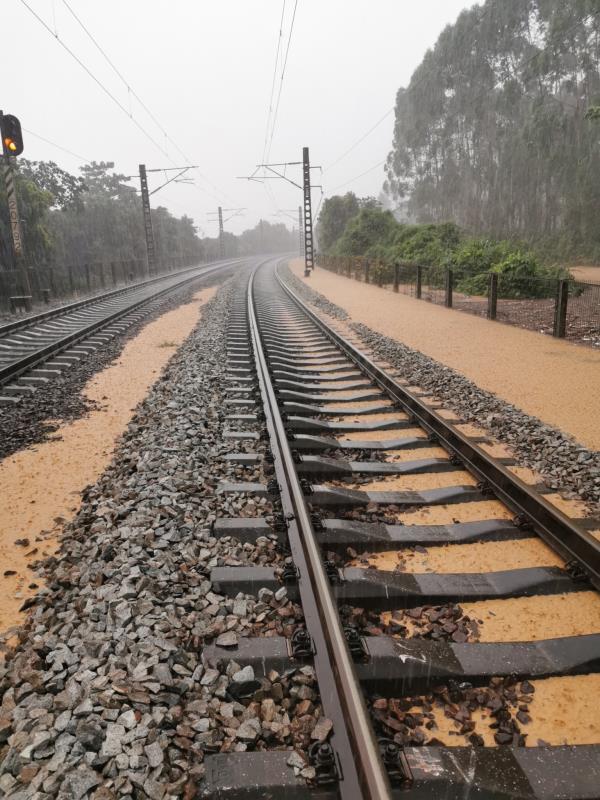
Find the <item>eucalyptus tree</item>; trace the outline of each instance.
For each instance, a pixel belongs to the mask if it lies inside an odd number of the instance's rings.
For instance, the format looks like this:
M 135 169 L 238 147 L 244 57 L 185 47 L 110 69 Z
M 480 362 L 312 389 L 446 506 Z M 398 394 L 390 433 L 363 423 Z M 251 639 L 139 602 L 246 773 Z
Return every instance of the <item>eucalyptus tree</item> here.
M 594 107 L 600 103 L 600 0 L 489 0 L 461 13 L 454 25 L 448 26 L 415 71 L 408 86 L 397 91 L 393 146 L 386 163 L 387 178 L 385 189 L 396 199 L 409 197 L 409 208 L 420 222 L 452 220 L 470 231 L 531 240 L 549 240 L 569 252 L 600 253 L 600 229 L 597 224 L 597 210 L 600 205 L 600 140 L 594 127 Z

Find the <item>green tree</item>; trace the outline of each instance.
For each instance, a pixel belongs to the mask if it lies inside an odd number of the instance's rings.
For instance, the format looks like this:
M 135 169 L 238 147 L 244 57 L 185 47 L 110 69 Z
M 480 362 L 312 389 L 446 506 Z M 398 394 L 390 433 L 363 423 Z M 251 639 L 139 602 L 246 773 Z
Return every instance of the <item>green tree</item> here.
M 55 162 L 32 161 L 22 158 L 18 160 L 18 170 L 22 176 L 42 189 L 50 193 L 53 199 L 53 206 L 63 209 L 76 206 L 81 207 L 81 196 L 88 189 L 83 178 L 74 176 L 62 169 Z
M 45 263 L 51 258 L 53 250 L 53 237 L 51 229 L 48 223 L 48 212 L 53 203 L 54 198 L 50 192 L 44 189 L 18 171 L 14 174 L 24 246 L 24 255 L 29 263 Z M 9 223 L 6 193 L 3 180 L 0 189 L 0 269 L 13 269 L 12 235 Z
M 513 237 L 535 243 L 548 242 L 557 251 L 574 256 L 600 253 L 600 235 L 596 210 L 600 205 L 600 141 L 589 122 L 600 100 L 600 3 L 595 0 L 490 0 L 461 13 L 454 25 L 447 27 L 412 76 L 408 86 L 397 91 L 393 145 L 387 161 L 386 190 L 397 198 L 409 198 L 409 208 L 419 222 L 439 222 L 451 219 L 471 232 L 489 234 L 497 238 Z
M 320 251 L 327 253 L 332 250 L 335 244 L 345 231 L 348 222 L 357 215 L 361 209 L 381 209 L 381 203 L 375 197 L 357 198 L 353 192 L 349 192 L 344 195 L 335 195 L 325 200 L 317 221 L 317 238 Z
M 319 249 L 323 252 L 328 252 L 342 235 L 348 222 L 359 213 L 360 208 L 357 197 L 351 191 L 342 196 L 337 195 L 324 200 L 323 206 L 318 218 L 316 231 L 319 244 Z
M 390 211 L 384 211 L 374 208 L 364 208 L 349 220 L 342 235 L 337 241 L 334 252 L 339 255 L 346 255 L 351 256 L 369 254 L 372 248 L 384 248 L 391 243 L 398 224 Z
M 92 196 L 121 197 L 128 192 L 133 191 L 133 188 L 127 184 L 127 179 L 125 175 L 117 174 L 113 173 L 114 166 L 114 162 L 106 162 L 102 161 L 98 162 L 93 161 L 89 164 L 83 165 L 80 169 L 82 176 L 82 180 L 85 185 L 88 194 Z

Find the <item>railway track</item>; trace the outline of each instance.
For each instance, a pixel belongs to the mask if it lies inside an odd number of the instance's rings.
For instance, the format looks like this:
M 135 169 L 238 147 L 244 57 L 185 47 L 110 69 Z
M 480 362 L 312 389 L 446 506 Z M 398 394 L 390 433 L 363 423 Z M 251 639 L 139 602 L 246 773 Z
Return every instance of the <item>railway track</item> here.
M 234 464 L 256 466 L 262 459 L 246 445 L 261 438 L 269 450 L 262 464 L 264 482 L 221 484 L 220 493 L 260 495 L 272 500 L 273 518 L 218 518 L 212 534 L 252 542 L 260 536 L 277 536 L 284 558 L 280 567 L 218 566 L 210 573 L 214 592 L 230 596 L 286 589 L 288 596 L 302 605 L 304 621 L 290 638 L 242 638 L 234 648 L 206 645 L 203 652 L 204 663 L 251 665 L 257 677 L 283 672 L 304 662 L 314 665 L 325 719 L 331 727 L 330 737 L 317 737 L 309 754 L 315 777 L 309 784 L 288 765 L 289 751 L 233 752 L 207 755 L 203 796 L 213 798 L 454 798 L 589 800 L 600 797 L 600 745 L 594 742 L 527 740 L 544 682 L 594 676 L 600 671 L 600 632 L 491 638 L 479 637 L 487 603 L 497 609 L 504 602 L 547 602 L 546 617 L 562 602 L 582 604 L 600 585 L 600 542 L 586 530 L 586 520 L 574 520 L 508 469 L 508 461 L 492 457 L 478 438 L 462 434 L 455 424 L 410 391 L 342 334 L 323 321 L 279 278 L 273 260 L 254 271 L 230 321 L 228 344 L 228 435 L 233 451 L 226 458 Z M 469 560 L 472 548 L 494 548 L 496 566 L 473 568 Z M 460 604 L 478 608 L 469 618 Z M 429 558 L 435 566 L 417 567 Z
M 199 278 L 206 277 L 240 263 L 240 258 L 208 266 L 195 267 L 142 282 L 125 288 L 112 291 L 1 326 L 0 331 L 0 405 L 17 404 L 22 396 L 34 392 L 78 361 L 126 329 L 152 310 L 165 295 Z

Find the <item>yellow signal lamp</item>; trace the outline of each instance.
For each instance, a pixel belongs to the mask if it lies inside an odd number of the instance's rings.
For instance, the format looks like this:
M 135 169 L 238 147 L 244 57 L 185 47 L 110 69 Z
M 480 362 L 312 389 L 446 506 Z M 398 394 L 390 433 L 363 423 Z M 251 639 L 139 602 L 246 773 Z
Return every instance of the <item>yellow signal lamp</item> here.
M 3 114 L 0 110 L 0 129 L 3 152 L 7 155 L 19 156 L 24 151 L 21 127 L 19 119 L 13 115 L 9 115 Z

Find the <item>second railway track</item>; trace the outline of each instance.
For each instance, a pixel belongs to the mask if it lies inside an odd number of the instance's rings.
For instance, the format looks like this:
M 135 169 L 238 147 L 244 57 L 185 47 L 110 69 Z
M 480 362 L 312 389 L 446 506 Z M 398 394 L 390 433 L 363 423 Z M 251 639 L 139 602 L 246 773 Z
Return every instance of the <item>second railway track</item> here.
M 17 404 L 22 396 L 33 392 L 76 362 L 139 319 L 140 315 L 151 310 L 152 304 L 167 294 L 203 277 L 208 277 L 218 272 L 225 273 L 240 262 L 239 258 L 210 265 L 196 267 L 150 279 L 123 289 L 112 291 L 21 320 L 0 326 L 0 405 Z
M 553 743 L 527 736 L 537 713 L 537 696 L 549 680 L 574 681 L 569 690 L 576 708 L 586 706 L 577 679 L 597 679 L 600 671 L 600 632 L 562 631 L 478 639 L 478 616 L 504 602 L 542 602 L 550 619 L 559 603 L 584 602 L 597 591 L 600 580 L 600 544 L 581 520 L 573 520 L 402 385 L 386 370 L 315 314 L 278 276 L 273 260 L 256 270 L 229 323 L 227 400 L 231 464 L 262 466 L 263 483 L 223 483 L 219 490 L 223 495 L 249 494 L 270 499 L 274 513 L 268 517 L 221 517 L 214 523 L 214 536 L 254 542 L 260 536 L 277 537 L 282 554 L 280 567 L 217 566 L 210 573 L 214 592 L 231 596 L 284 591 L 304 609 L 304 624 L 296 626 L 290 637 L 242 638 L 234 648 L 212 644 L 203 647 L 205 665 L 234 661 L 260 678 L 306 663 L 314 665 L 325 722 L 325 735 L 316 736 L 309 754 L 312 771 L 309 783 L 289 767 L 289 751 L 230 752 L 207 756 L 204 796 L 214 798 L 422 798 L 510 800 L 593 800 L 600 796 L 600 745 L 595 738 L 570 741 L 568 729 Z M 474 567 L 469 547 L 493 546 L 496 556 Z M 564 723 L 560 714 L 541 709 L 557 729 Z M 435 566 L 411 567 L 429 554 Z M 264 459 L 249 446 L 263 439 Z M 460 604 L 477 609 L 469 618 Z

